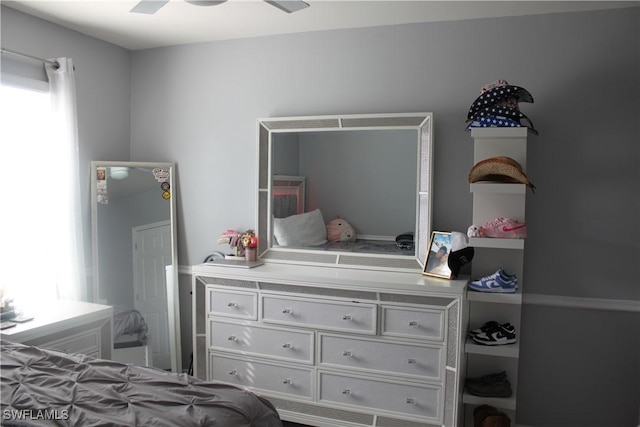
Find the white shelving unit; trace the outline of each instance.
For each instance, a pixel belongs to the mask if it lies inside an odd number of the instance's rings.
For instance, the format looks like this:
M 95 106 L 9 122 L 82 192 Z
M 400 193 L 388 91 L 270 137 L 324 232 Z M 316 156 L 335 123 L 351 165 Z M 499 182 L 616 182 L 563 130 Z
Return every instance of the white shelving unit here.
M 518 291 L 513 294 L 495 294 L 467 291 L 469 330 L 475 329 L 492 320 L 502 323 L 508 322 L 515 326 L 518 342 L 514 344 L 495 346 L 483 346 L 468 338 L 465 344 L 465 351 L 467 360 L 466 377 L 478 377 L 506 370 L 514 394 L 508 398 L 493 398 L 474 396 L 465 391 L 462 399 L 465 406 L 465 426 L 473 426 L 473 409 L 477 406 L 483 404 L 491 405 L 506 413 L 514 425 L 517 403 L 520 328 L 523 280 L 523 264 L 525 239 L 471 238 L 469 244 L 476 249 L 472 265 L 472 279 L 479 278 L 493 273 L 499 268 L 503 268 L 510 274 L 516 274 L 518 278 Z M 497 217 L 505 217 L 525 222 L 525 202 L 527 187 L 523 184 L 480 182 L 469 185 L 473 196 L 473 224 L 481 225 Z M 471 135 L 474 140 L 474 164 L 481 160 L 496 156 L 508 156 L 519 162 L 526 172 L 527 128 L 522 128 L 475 128 L 471 130 Z

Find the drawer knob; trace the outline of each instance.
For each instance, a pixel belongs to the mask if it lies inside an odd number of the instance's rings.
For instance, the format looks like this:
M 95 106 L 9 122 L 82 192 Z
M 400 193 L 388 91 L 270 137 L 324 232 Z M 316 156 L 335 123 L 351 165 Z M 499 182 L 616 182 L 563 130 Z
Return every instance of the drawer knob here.
M 413 326 L 414 327 L 418 326 L 418 322 L 416 321 L 409 321 L 409 326 Z
M 411 364 L 417 364 L 417 360 L 415 359 L 410 358 L 409 360 L 408 358 L 408 363 Z
M 283 381 L 283 384 L 291 385 L 293 383 L 291 379 L 287 378 L 286 377 Z
M 352 352 L 348 351 L 343 351 L 342 355 L 346 357 L 353 357 L 353 356 Z
M 236 309 L 238 308 L 238 304 L 235 302 L 229 302 L 227 305 L 228 307 Z
M 352 316 L 348 315 L 343 315 L 342 319 L 345 320 L 352 320 Z
M 414 404 L 415 406 L 416 402 L 415 400 L 411 398 L 407 398 L 406 401 L 407 404 Z
M 238 374 L 236 370 L 233 370 L 229 372 L 229 375 L 233 376 L 237 376 Z
M 283 314 L 286 314 L 291 315 L 292 313 L 292 309 L 288 308 L 284 308 L 282 311 Z
M 230 336 L 227 338 L 229 342 L 230 341 L 238 342 L 238 340 L 236 336 Z
M 351 395 L 352 393 L 350 389 L 343 389 L 342 392 L 342 394 L 347 395 Z
M 285 343 L 281 346 L 284 348 L 292 349 L 294 347 L 289 343 Z

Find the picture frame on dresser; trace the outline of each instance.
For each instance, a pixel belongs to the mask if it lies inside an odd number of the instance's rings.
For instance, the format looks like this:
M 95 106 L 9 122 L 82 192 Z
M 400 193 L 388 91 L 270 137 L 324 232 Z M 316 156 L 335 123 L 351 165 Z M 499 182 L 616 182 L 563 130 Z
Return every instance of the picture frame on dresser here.
M 452 242 L 452 233 L 448 232 L 432 231 L 429 242 L 427 256 L 424 263 L 423 274 L 426 275 L 448 279 L 451 279 L 452 272 L 448 265 L 448 257 L 451 252 Z

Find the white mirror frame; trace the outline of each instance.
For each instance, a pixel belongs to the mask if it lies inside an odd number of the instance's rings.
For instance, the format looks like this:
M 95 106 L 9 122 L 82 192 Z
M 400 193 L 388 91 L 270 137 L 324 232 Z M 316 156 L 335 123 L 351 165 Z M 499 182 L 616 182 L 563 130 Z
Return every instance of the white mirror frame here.
M 421 271 L 426 258 L 431 226 L 432 211 L 433 125 L 432 113 L 408 113 L 404 114 L 337 115 L 300 117 L 283 117 L 258 119 L 258 163 L 259 167 L 257 201 L 258 210 L 255 228 L 260 239 L 258 249 L 259 257 L 266 262 L 273 262 L 307 264 L 352 268 L 403 271 Z M 272 204 L 272 159 L 274 134 L 283 133 L 352 130 L 391 130 L 405 129 L 415 130 L 417 137 L 416 143 L 417 151 L 416 161 L 417 179 L 415 239 L 415 256 L 360 253 L 306 249 L 296 249 L 274 246 Z
M 93 272 L 92 299 L 95 303 L 108 304 L 101 296 L 99 278 L 98 227 L 97 168 L 102 167 L 110 168 L 115 167 L 144 168 L 169 168 L 169 181 L 171 195 L 170 200 L 170 212 L 171 254 L 172 268 L 167 268 L 166 277 L 169 342 L 172 372 L 182 373 L 180 326 L 179 288 L 178 275 L 177 240 L 175 163 L 110 161 L 91 161 L 91 207 L 92 229 L 92 263 Z

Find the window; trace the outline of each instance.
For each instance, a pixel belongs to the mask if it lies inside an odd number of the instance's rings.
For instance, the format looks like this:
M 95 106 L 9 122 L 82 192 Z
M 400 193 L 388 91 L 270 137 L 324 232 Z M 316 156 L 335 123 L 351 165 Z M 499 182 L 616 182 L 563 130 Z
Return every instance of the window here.
M 59 146 L 58 139 L 52 137 L 52 109 L 49 92 L 0 85 L 0 155 L 3 160 L 0 167 L 0 191 L 2 202 L 0 213 L 0 258 L 2 265 L 0 272 L 0 288 L 4 288 L 5 294 L 14 299 L 18 307 L 37 298 L 44 301 L 56 299 L 74 276 L 73 270 L 75 266 L 69 230 L 69 222 L 72 196 L 69 183 L 72 167 L 68 148 Z

